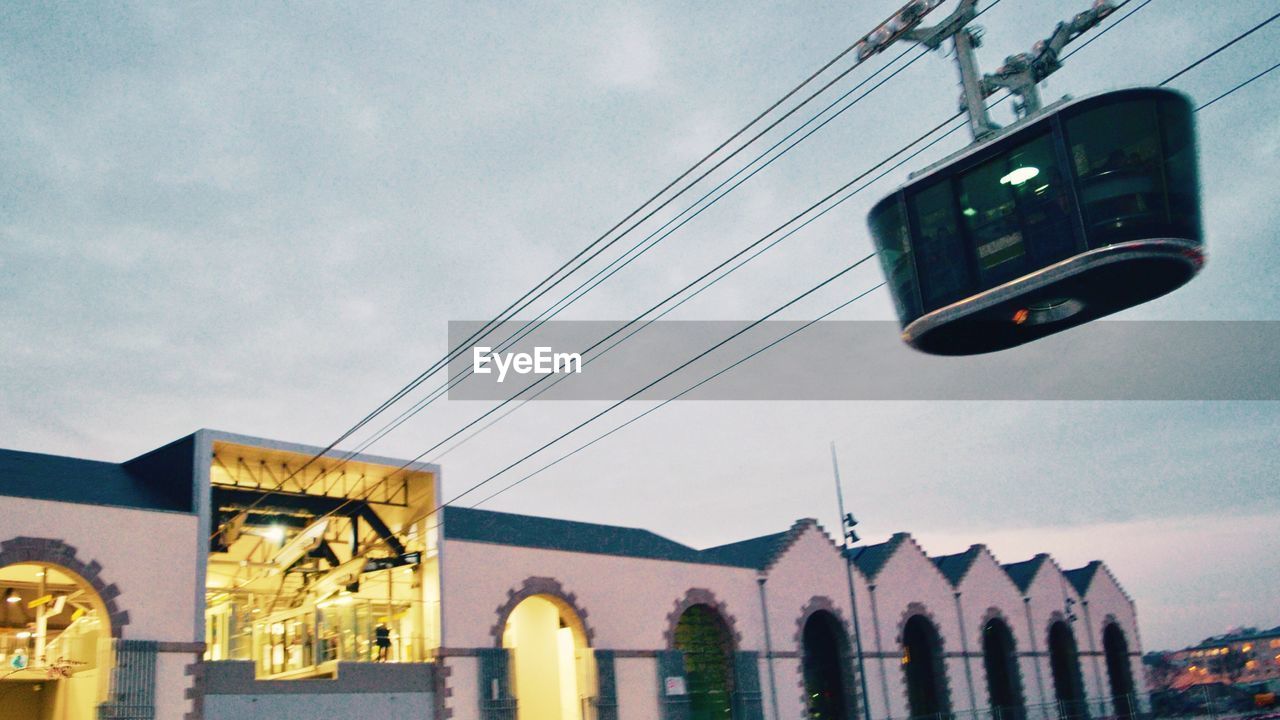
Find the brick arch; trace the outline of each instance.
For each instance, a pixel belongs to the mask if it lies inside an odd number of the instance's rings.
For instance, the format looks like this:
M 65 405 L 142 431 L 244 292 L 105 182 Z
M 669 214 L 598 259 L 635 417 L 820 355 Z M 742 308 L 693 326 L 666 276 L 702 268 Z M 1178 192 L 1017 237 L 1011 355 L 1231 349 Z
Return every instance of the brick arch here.
M 1014 685 L 1013 690 L 1017 699 L 1021 701 L 1021 707 L 1025 709 L 1027 705 L 1027 685 L 1026 680 L 1023 676 L 1022 664 L 1019 660 L 1017 635 L 1014 625 L 999 607 L 991 606 L 983 613 L 978 630 L 977 644 L 983 663 L 984 677 L 986 673 L 985 664 L 985 629 L 992 620 L 999 620 L 1005 625 L 1011 645 L 1011 650 L 1013 657 L 1011 679 Z M 988 685 L 988 694 L 991 689 Z
M 1062 611 L 1055 610 L 1051 612 L 1047 621 L 1044 627 L 1045 637 L 1044 636 L 1046 650 L 1050 645 L 1050 635 L 1054 626 L 1059 622 L 1065 624 L 1072 640 L 1076 645 L 1079 654 L 1079 639 L 1076 634 L 1074 625 Z
M 907 624 L 913 617 L 920 616 L 931 625 L 938 642 L 938 651 L 935 660 L 935 671 L 940 679 L 942 699 L 948 711 L 954 714 L 954 708 L 946 660 L 945 637 L 942 632 L 942 627 L 933 614 L 923 603 L 911 602 L 902 613 L 897 628 L 896 642 L 900 649 L 904 643 L 905 629 Z M 906 676 L 906 665 L 903 665 L 902 695 L 907 707 L 910 708 L 910 684 Z
M 711 590 L 700 588 L 689 588 L 683 597 L 675 601 L 673 611 L 667 615 L 667 628 L 664 634 L 667 649 L 676 650 L 675 642 L 676 628 L 684 612 L 696 605 L 704 605 L 711 609 L 719 618 L 728 632 L 733 646 L 730 650 L 735 651 L 741 646 L 742 636 L 736 625 L 736 619 L 727 609 L 724 603 L 718 600 Z
M 842 659 L 846 664 L 843 669 L 843 681 L 847 704 L 846 709 L 851 718 L 856 715 L 856 708 L 866 699 L 860 698 L 856 682 L 855 650 L 853 645 L 855 641 L 849 624 L 838 607 L 828 596 L 813 596 L 801 610 L 797 622 L 797 628 L 794 637 L 797 651 L 802 660 L 796 663 L 797 685 L 800 691 L 800 707 L 808 707 L 808 698 L 805 685 L 804 666 L 804 629 L 810 618 L 819 612 L 829 613 L 835 619 L 843 634 L 840 639 Z
M 977 629 L 978 633 L 976 638 L 978 647 L 982 646 L 983 638 L 983 634 L 988 623 L 993 620 L 1000 620 L 1009 630 L 1016 653 L 1017 639 L 1013 624 L 1000 608 L 991 605 L 984 613 Z
M 586 609 L 579 606 L 576 595 L 571 592 L 567 592 L 557 579 L 546 577 L 529 577 L 524 580 L 520 587 L 508 590 L 507 601 L 495 609 L 497 620 L 490 633 L 494 639 L 494 647 L 501 648 L 505 629 L 510 615 L 520 603 L 531 597 L 539 596 L 546 597 L 563 610 L 569 610 L 576 618 L 588 647 L 593 647 L 595 634 L 587 621 L 589 613 Z
M 828 596 L 813 596 L 801 610 L 796 623 L 796 631 L 793 637 L 798 651 L 803 651 L 803 638 L 804 628 L 810 618 L 819 611 L 829 612 L 837 621 L 844 635 L 845 644 L 852 648 L 852 634 L 849 623 L 835 603 Z
M 121 590 L 113 583 L 107 583 L 102 577 L 102 565 L 95 560 L 86 562 L 78 557 L 77 549 L 58 539 L 26 537 L 17 537 L 0 542 L 0 567 L 24 563 L 40 563 L 55 566 L 76 576 L 92 588 L 105 607 L 108 617 L 111 636 L 118 639 L 122 637 L 122 627 L 130 623 L 128 611 L 121 610 L 117 602 Z

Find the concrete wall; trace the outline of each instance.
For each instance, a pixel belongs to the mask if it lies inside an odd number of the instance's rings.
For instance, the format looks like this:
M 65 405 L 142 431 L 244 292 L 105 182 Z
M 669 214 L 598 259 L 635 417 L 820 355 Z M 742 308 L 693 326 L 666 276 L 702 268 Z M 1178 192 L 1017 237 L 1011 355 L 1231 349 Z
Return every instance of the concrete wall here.
M 273 720 L 315 720 L 319 718 L 395 718 L 399 720 L 431 720 L 435 718 L 435 670 L 432 664 L 398 664 L 340 663 L 335 679 L 256 681 L 252 662 L 223 661 L 202 664 L 201 672 L 203 689 L 203 719 L 208 720 L 244 720 L 248 718 L 269 718 Z M 156 718 L 171 717 L 158 711 Z

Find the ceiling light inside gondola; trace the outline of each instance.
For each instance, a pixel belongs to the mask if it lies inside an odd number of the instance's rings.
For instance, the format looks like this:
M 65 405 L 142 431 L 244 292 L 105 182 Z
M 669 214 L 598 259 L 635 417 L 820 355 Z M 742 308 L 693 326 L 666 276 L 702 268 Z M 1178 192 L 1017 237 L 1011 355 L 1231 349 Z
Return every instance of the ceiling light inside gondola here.
M 7 592 L 5 596 L 5 601 L 11 604 L 20 602 L 20 597 L 14 589 L 10 588 Z
M 1019 186 L 1031 179 L 1039 175 L 1038 167 L 1024 166 L 1013 170 L 1000 179 L 1000 184 L 1006 184 L 1015 186 Z

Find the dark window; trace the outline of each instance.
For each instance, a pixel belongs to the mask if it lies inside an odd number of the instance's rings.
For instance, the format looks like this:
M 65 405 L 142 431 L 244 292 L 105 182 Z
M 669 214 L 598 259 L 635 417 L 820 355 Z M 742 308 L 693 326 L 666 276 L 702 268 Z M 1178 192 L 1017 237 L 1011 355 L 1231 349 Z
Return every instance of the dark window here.
M 1119 242 L 1165 235 L 1171 223 L 1167 204 L 1162 145 L 1154 100 L 1143 99 L 1123 102 L 1084 111 L 1066 121 L 1068 144 L 1077 181 L 1090 247 L 1101 247 Z
M 1163 134 L 1171 228 L 1171 235 L 1200 242 L 1201 236 L 1199 209 L 1199 193 L 1192 113 L 1189 103 L 1182 99 L 1164 98 L 1159 101 L 1160 124 Z
M 1005 282 L 1071 255 L 1075 244 L 1071 226 L 1070 199 L 1055 155 L 1052 137 L 1046 134 L 1022 144 L 964 173 L 959 179 L 960 203 L 965 226 L 975 251 L 982 287 L 987 288 Z
M 958 230 L 954 201 L 949 181 L 943 180 L 914 194 L 909 201 L 914 228 L 916 259 L 924 311 L 929 311 L 956 301 L 972 293 L 973 286 L 967 259 Z
M 871 231 L 878 247 L 880 262 L 891 288 L 898 315 L 906 321 L 918 317 L 920 312 L 910 243 L 897 193 L 872 212 L 870 219 Z

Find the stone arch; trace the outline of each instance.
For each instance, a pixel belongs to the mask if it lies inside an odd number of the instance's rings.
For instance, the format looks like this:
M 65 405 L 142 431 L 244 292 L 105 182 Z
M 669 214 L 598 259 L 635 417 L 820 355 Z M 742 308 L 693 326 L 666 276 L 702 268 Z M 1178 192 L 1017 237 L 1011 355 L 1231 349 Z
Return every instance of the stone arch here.
M 801 661 L 796 664 L 797 686 L 800 691 L 800 706 L 812 708 L 813 695 L 807 681 L 808 649 L 805 636 L 811 621 L 821 619 L 829 624 L 829 629 L 837 632 L 835 639 L 838 650 L 839 670 L 838 691 L 839 699 L 832 701 L 832 706 L 821 708 L 825 711 L 820 717 L 852 718 L 859 701 L 854 662 L 853 636 L 848 622 L 840 610 L 830 598 L 825 596 L 813 596 L 802 609 L 798 618 L 794 639 Z
M 1055 611 L 1050 616 L 1046 629 L 1046 647 L 1055 696 L 1059 709 L 1058 713 L 1061 720 L 1075 720 L 1088 717 L 1087 697 L 1082 671 L 1078 641 L 1071 623 L 1062 612 Z
M 580 630 L 588 646 L 594 647 L 595 633 L 588 623 L 588 610 L 579 606 L 576 594 L 566 591 L 557 579 L 545 577 L 529 577 L 524 580 L 519 588 L 509 589 L 506 602 L 495 609 L 497 619 L 491 630 L 495 649 L 503 647 L 503 635 L 511 614 L 523 600 L 536 596 L 543 596 L 572 615 L 581 626 Z
M 796 633 L 792 636 L 798 650 L 802 648 L 804 628 L 811 616 L 819 611 L 825 611 L 835 617 L 839 622 L 840 627 L 847 638 L 852 638 L 852 632 L 848 621 L 839 608 L 828 596 L 813 596 L 801 610 L 796 623 Z
M 946 670 L 946 660 L 945 639 L 941 632 L 941 626 L 923 603 L 911 602 L 902 614 L 898 624 L 896 640 L 899 648 L 906 648 L 910 632 L 915 627 L 926 627 L 932 636 L 931 642 L 936 644 L 925 676 L 931 675 L 932 686 L 928 691 L 935 696 L 934 701 L 938 709 L 923 714 L 946 716 L 950 715 L 952 705 L 948 674 Z M 903 695 L 911 714 L 922 714 L 913 706 L 921 703 L 913 703 L 912 689 L 918 685 L 912 681 L 912 665 L 908 662 L 903 662 Z
M 59 539 L 24 537 L 16 537 L 0 543 L 0 567 L 24 563 L 42 563 L 55 566 L 76 576 L 92 588 L 105 607 L 111 636 L 116 639 L 122 638 L 123 626 L 129 624 L 129 613 L 119 607 L 117 601 L 121 590 L 113 583 L 107 583 L 102 576 L 103 566 L 95 560 L 86 562 L 79 558 L 76 548 Z
M 1104 619 L 1101 636 L 1104 660 L 1114 709 L 1118 717 L 1127 719 L 1137 716 L 1138 709 L 1136 693 L 1137 689 L 1132 672 L 1128 636 L 1121 623 L 1111 614 Z
M 998 607 L 989 607 L 982 617 L 979 629 L 978 645 L 981 652 L 989 704 L 997 718 L 1004 720 L 1021 720 L 1026 714 L 1025 686 L 1022 675 L 1021 665 L 1018 661 L 1016 636 L 1012 624 Z
M 667 628 L 664 634 L 667 649 L 672 650 L 676 649 L 676 628 L 681 618 L 688 609 L 696 605 L 705 605 L 718 616 L 725 627 L 733 644 L 733 650 L 737 650 L 741 646 L 742 636 L 736 625 L 736 618 L 728 610 L 724 603 L 718 600 L 711 590 L 700 588 L 689 588 L 683 597 L 675 601 L 672 612 L 667 615 Z

